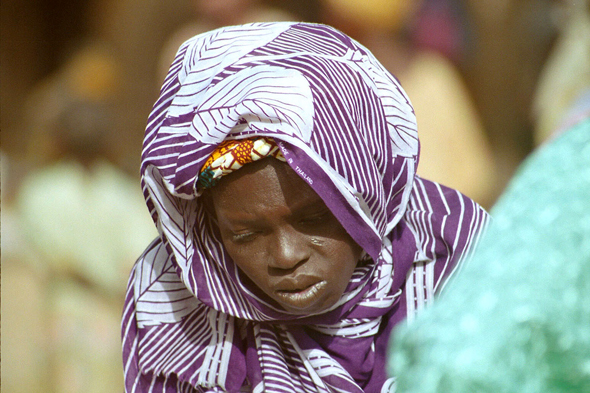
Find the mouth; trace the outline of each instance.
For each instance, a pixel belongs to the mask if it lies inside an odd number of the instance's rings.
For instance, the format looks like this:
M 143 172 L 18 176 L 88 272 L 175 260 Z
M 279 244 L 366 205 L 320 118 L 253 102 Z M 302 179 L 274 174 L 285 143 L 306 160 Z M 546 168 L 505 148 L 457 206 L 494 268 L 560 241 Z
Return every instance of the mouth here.
M 290 306 L 289 308 L 300 310 L 306 309 L 314 304 L 320 297 L 322 293 L 327 286 L 327 281 L 322 280 L 301 288 L 277 290 L 275 292 L 278 298 L 282 300 L 283 304 Z

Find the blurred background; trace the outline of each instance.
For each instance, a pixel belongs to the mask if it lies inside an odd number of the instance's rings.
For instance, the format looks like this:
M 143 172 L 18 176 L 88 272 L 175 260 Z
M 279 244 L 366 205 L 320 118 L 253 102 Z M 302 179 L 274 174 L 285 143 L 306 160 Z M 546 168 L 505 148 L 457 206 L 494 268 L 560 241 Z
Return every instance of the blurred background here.
M 2 308 L 1 316 L 2 384 L 5 392 L 111 392 L 123 390 L 119 324 L 126 282 L 132 264 L 156 233 L 143 202 L 139 184 L 139 163 L 145 122 L 177 47 L 190 36 L 221 26 L 257 21 L 290 20 L 329 23 L 361 42 L 400 80 L 415 107 L 422 147 L 419 174 L 460 190 L 490 208 L 522 160 L 535 148 L 557 133 L 582 101 L 588 108 L 590 80 L 590 36 L 588 0 L 123 0 L 4 0 L 1 4 L 1 174 Z

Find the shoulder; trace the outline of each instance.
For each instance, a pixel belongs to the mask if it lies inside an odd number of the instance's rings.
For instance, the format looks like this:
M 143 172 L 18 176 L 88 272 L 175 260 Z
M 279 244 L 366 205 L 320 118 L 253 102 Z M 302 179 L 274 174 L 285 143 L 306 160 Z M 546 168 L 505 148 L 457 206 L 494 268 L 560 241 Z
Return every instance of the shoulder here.
M 455 259 L 461 256 L 479 241 L 480 236 L 487 226 L 489 219 L 488 213 L 476 202 L 456 190 L 417 176 L 414 183 L 408 206 L 404 218 L 410 229 L 414 232 L 419 250 L 425 259 L 435 260 L 443 256 Z
M 413 186 L 406 214 L 410 216 L 422 214 L 426 214 L 437 220 L 451 220 L 457 223 L 465 223 L 465 219 L 472 218 L 475 220 L 475 224 L 478 226 L 488 221 L 488 213 L 477 203 L 457 190 L 445 186 L 436 182 L 424 179 L 418 176 L 416 176 Z

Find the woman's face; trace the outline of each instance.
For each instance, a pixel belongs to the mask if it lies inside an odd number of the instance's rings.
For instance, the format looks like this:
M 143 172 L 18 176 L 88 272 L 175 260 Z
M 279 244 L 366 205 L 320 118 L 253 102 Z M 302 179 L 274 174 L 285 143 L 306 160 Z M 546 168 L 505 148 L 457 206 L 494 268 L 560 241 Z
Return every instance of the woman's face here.
M 239 170 L 222 178 L 216 186 L 210 189 L 210 196 L 225 248 L 235 263 L 260 289 L 291 313 L 301 315 L 325 311 L 337 302 L 346 288 L 361 254 L 362 250 L 352 239 L 326 206 L 323 201 L 287 164 L 271 157 L 246 165 Z

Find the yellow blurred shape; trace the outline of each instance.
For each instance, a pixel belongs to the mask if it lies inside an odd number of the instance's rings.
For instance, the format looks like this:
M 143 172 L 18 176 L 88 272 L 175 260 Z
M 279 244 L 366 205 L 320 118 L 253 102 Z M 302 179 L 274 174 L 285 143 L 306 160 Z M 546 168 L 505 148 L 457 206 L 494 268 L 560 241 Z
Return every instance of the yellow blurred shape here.
M 326 4 L 337 14 L 342 17 L 364 26 L 370 26 L 376 29 L 394 30 L 403 25 L 404 21 L 410 18 L 418 7 L 421 1 L 396 0 L 365 0 L 361 1 L 355 0 L 325 0 Z

